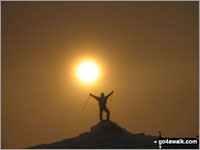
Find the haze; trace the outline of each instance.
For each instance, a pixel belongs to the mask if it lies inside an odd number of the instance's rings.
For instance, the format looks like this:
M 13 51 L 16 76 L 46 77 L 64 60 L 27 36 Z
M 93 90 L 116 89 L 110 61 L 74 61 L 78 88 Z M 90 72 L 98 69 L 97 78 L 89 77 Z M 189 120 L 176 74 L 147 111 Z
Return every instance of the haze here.
M 2 148 L 23 148 L 45 143 L 50 143 L 76 136 L 88 130 L 99 121 L 98 114 L 98 104 L 94 99 L 90 99 L 86 109 L 82 111 L 83 106 L 90 93 L 98 95 L 103 91 L 106 95 L 113 90 L 115 91 L 111 102 L 107 102 L 111 113 L 111 119 L 132 133 L 143 133 L 156 136 L 161 129 L 163 137 L 195 137 L 199 132 L 199 107 L 198 80 L 199 16 L 198 2 L 2 2 L 2 31 L 2 97 L 1 101 L 2 115 Z M 102 72 L 98 82 L 86 86 L 78 80 L 74 72 L 75 66 L 82 60 L 89 58 L 100 64 Z

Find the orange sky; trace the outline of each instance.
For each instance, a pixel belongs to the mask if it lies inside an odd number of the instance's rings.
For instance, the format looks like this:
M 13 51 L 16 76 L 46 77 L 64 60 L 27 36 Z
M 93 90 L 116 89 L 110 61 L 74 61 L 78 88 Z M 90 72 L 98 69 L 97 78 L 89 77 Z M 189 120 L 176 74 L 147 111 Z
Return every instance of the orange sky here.
M 195 137 L 199 132 L 199 118 L 198 70 L 199 54 L 198 50 L 199 42 L 198 34 L 199 30 L 198 2 L 2 2 L 2 73 L 2 97 L 1 101 L 2 115 L 2 148 L 22 148 L 45 143 L 49 143 L 76 136 L 88 130 L 99 121 L 98 114 L 98 104 L 94 99 L 90 99 L 86 109 L 82 111 L 83 106 L 90 92 L 99 95 L 103 90 L 106 94 L 113 90 L 115 91 L 112 101 L 107 103 L 111 113 L 111 119 L 132 133 L 138 133 L 142 132 L 152 135 L 158 135 L 158 130 L 161 130 L 164 137 Z M 100 64 L 102 71 L 98 82 L 90 86 L 86 86 L 78 81 L 74 73 L 74 67 L 81 59 L 91 58 Z

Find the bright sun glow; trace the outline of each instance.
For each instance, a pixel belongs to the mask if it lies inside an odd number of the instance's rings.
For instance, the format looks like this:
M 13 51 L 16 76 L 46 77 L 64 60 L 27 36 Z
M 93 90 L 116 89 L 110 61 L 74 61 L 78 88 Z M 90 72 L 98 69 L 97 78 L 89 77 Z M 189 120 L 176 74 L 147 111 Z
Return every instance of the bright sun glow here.
M 98 78 L 99 74 L 99 69 L 98 67 L 94 62 L 90 61 L 85 61 L 83 62 L 78 66 L 77 71 L 77 75 L 79 79 L 83 82 L 88 84 L 91 83 L 92 83 Z

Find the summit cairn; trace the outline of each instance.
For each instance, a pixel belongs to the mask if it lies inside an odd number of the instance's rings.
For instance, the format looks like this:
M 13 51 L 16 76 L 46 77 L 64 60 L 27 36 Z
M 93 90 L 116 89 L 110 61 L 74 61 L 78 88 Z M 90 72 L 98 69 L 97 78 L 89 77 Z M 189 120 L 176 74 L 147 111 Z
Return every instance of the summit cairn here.
M 159 138 L 157 136 L 153 136 L 145 135 L 144 133 L 134 134 L 133 134 L 129 132 L 125 129 L 121 127 L 116 123 L 112 121 L 102 121 L 91 127 L 90 132 L 85 132 L 76 137 L 68 139 L 63 140 L 55 143 L 49 144 L 44 144 L 36 146 L 29 148 L 40 149 L 127 149 L 125 148 L 134 149 L 151 149 L 158 148 L 158 145 L 154 143 L 154 139 L 155 140 Z

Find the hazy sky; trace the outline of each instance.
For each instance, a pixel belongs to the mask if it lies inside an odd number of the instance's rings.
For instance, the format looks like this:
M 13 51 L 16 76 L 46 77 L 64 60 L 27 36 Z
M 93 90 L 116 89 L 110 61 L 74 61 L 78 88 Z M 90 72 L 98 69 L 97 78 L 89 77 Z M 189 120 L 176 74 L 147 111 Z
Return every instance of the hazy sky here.
M 161 129 L 163 137 L 195 137 L 199 132 L 199 124 L 198 63 L 199 29 L 198 2 L 2 2 L 2 50 L 2 108 L 2 148 L 22 148 L 40 144 L 54 142 L 76 136 L 88 130 L 99 121 L 99 113 L 98 104 L 94 99 L 90 99 L 86 109 L 82 111 L 83 106 L 90 92 L 98 96 L 103 90 L 106 94 L 113 90 L 115 91 L 112 102 L 108 101 L 108 107 L 111 112 L 111 119 L 122 127 L 133 133 L 144 133 L 156 136 Z M 81 83 L 75 75 L 75 66 L 85 59 L 94 60 L 100 67 L 101 73 L 97 82 L 89 86 Z

